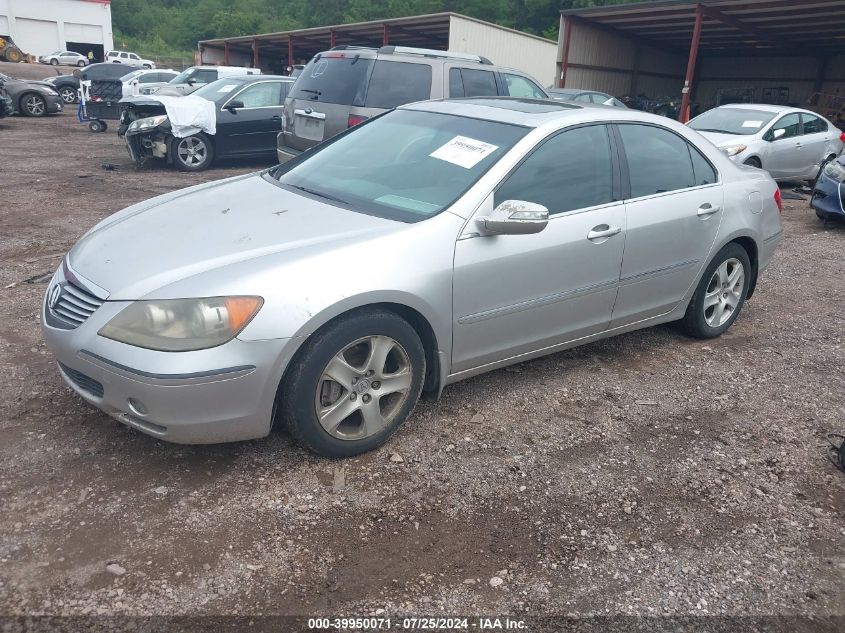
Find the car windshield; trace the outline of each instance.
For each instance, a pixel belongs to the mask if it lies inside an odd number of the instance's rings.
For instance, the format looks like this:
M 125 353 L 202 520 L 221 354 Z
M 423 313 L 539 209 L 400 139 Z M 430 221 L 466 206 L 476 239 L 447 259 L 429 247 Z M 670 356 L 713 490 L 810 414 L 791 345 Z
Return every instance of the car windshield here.
M 738 135 L 754 135 L 764 126 L 773 119 L 776 113 L 772 112 L 742 108 L 717 107 L 704 113 L 692 120 L 688 125 L 693 129 L 702 132 L 724 133 Z
M 183 71 L 171 79 L 169 83 L 180 84 L 186 83 L 189 78 L 193 76 L 197 69 L 193 68 L 190 68 Z
M 195 91 L 192 94 L 206 99 L 210 101 L 215 101 L 225 95 L 230 93 L 237 88 L 243 85 L 243 83 L 229 78 L 223 78 L 209 83 Z M 170 83 L 178 83 L 174 78 Z
M 504 123 L 422 111 L 394 110 L 339 136 L 296 160 L 281 165 L 270 173 L 281 185 L 335 202 L 356 211 L 407 222 L 415 222 L 435 215 L 452 204 L 528 132 L 528 128 Z

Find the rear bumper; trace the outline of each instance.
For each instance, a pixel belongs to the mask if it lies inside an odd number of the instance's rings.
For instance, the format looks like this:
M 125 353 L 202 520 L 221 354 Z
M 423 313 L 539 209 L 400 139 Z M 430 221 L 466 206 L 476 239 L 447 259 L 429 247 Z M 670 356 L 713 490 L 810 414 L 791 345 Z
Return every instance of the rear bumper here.
M 289 147 L 285 145 L 277 145 L 277 157 L 279 164 L 284 163 L 297 157 L 302 153 L 300 150 L 296 150 Z

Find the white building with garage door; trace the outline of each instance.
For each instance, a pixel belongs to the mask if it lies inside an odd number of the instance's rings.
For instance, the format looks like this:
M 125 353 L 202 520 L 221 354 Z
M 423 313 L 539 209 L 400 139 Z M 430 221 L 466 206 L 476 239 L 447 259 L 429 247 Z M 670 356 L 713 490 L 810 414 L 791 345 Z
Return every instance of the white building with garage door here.
M 113 49 L 113 42 L 110 0 L 0 0 L 0 37 L 11 38 L 24 53 L 37 56 L 44 55 L 60 50 L 70 50 L 86 55 L 89 51 L 93 52 L 96 61 L 102 61 L 104 52 Z

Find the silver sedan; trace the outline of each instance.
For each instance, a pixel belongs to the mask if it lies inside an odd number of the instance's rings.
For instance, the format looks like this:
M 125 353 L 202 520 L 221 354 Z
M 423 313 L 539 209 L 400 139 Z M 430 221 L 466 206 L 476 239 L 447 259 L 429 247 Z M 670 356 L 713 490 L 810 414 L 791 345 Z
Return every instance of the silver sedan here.
M 519 99 L 478 99 L 409 104 L 369 121 L 274 169 L 172 192 L 125 209 L 97 224 L 69 251 L 48 287 L 42 311 L 44 335 L 65 381 L 84 399 L 130 426 L 167 441 L 209 443 L 261 437 L 284 424 L 302 444 L 323 455 L 350 456 L 383 444 L 410 414 L 423 390 L 438 395 L 446 385 L 487 371 L 629 331 L 675 320 L 693 337 L 718 337 L 735 321 L 781 238 L 779 189 L 764 171 L 742 169 L 688 127 L 638 111 Z
M 828 120 L 813 112 L 789 107 L 758 104 L 733 104 L 712 109 L 691 120 L 689 125 L 711 141 L 736 163 L 764 169 L 774 178 L 781 180 L 796 179 L 814 180 L 826 163 L 838 157 L 844 148 L 845 135 Z

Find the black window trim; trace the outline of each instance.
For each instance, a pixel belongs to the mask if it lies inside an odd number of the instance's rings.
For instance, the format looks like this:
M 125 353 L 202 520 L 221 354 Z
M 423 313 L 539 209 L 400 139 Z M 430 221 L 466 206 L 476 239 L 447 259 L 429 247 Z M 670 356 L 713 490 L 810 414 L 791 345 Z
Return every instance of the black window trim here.
M 706 154 L 693 145 L 687 138 L 673 130 L 650 122 L 636 121 L 609 121 L 608 123 L 616 140 L 618 154 L 622 175 L 623 202 L 627 203 L 656 197 L 660 197 L 677 193 L 721 185 L 722 181 L 721 173 Z M 677 137 L 687 144 L 688 148 L 692 145 L 711 167 L 716 175 L 716 181 L 712 183 L 654 193 L 639 197 L 631 198 L 630 172 L 621 134 L 619 130 L 619 125 L 638 125 L 656 128 L 670 133 Z M 695 172 L 690 155 L 691 167 Z
M 611 192 L 613 199 L 606 203 L 554 213 L 550 209 L 549 214 L 550 220 L 565 216 L 601 209 L 624 203 L 624 199 L 621 195 L 623 191 L 623 184 L 619 150 L 611 129 L 611 123 L 604 121 L 595 121 L 572 125 L 556 130 L 537 142 L 531 150 L 518 161 L 500 180 L 485 199 L 491 195 L 495 200 L 495 195 L 506 182 L 530 157 L 544 145 L 555 137 L 572 130 L 586 127 L 603 126 L 607 135 L 610 149 L 611 169 Z

